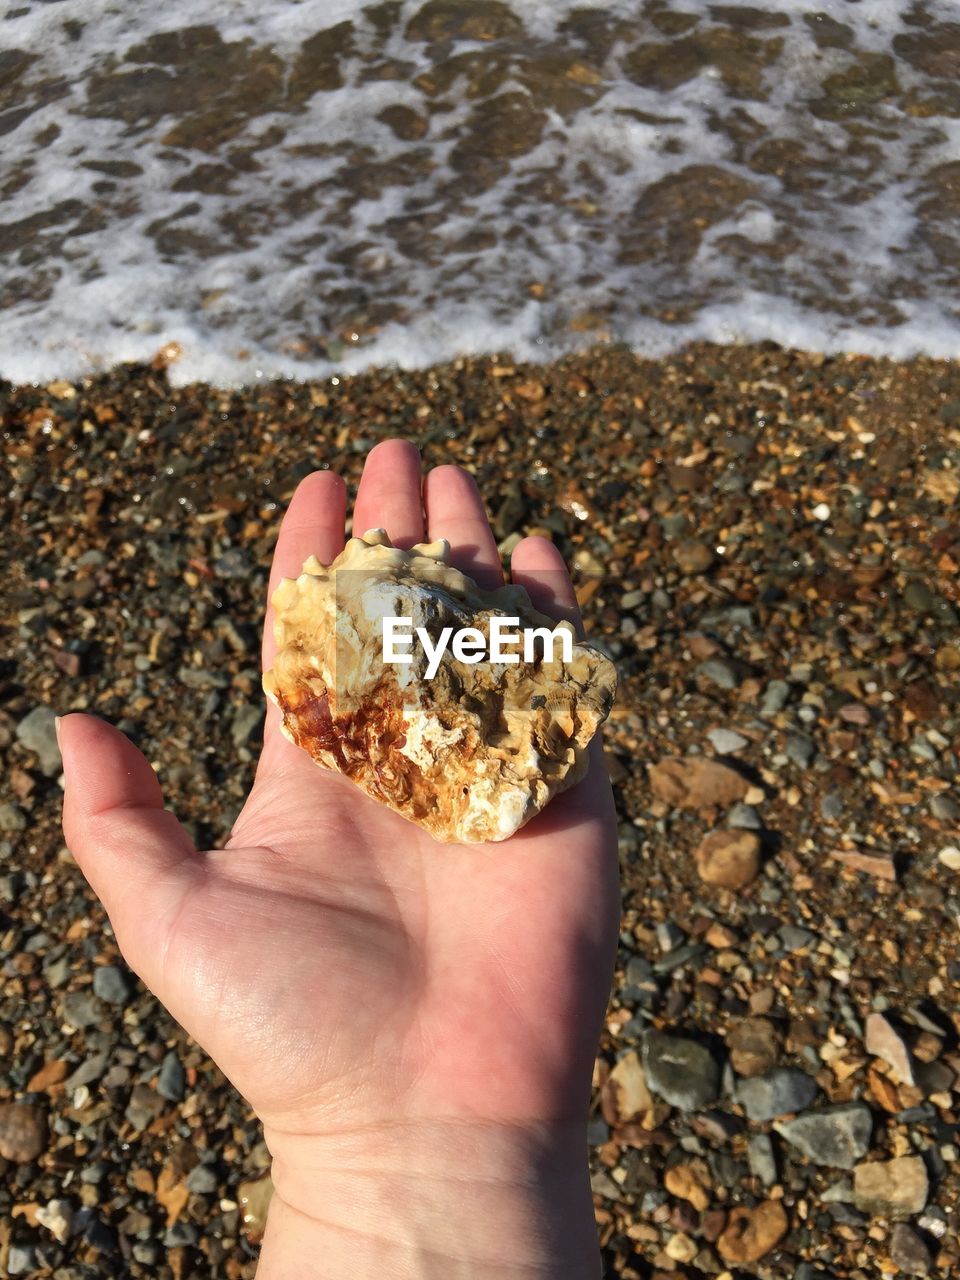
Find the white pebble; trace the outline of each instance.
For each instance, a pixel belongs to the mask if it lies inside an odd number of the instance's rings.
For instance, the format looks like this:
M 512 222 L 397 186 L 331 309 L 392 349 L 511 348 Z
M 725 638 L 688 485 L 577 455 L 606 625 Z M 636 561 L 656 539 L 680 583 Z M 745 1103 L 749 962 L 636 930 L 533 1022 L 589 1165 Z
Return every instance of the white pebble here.
M 813 508 L 813 516 L 820 521 L 825 521 L 829 519 L 831 514 L 831 508 L 825 503 L 822 502 Z
M 960 871 L 960 848 L 949 846 L 941 849 L 938 855 L 938 860 L 949 869 L 953 871 Z

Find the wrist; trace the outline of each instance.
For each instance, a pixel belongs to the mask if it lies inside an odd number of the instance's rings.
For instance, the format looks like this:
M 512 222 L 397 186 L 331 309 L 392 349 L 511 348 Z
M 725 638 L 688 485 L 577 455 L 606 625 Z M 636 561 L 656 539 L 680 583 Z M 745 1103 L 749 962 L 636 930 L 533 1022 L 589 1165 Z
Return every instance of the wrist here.
M 585 1125 L 505 1125 L 461 1119 L 373 1126 L 321 1139 L 264 1132 L 273 1155 L 273 1192 L 257 1280 L 339 1280 L 344 1276 L 382 1280 L 525 1280 L 548 1276 L 553 1280 L 598 1280 L 600 1263 L 589 1177 Z

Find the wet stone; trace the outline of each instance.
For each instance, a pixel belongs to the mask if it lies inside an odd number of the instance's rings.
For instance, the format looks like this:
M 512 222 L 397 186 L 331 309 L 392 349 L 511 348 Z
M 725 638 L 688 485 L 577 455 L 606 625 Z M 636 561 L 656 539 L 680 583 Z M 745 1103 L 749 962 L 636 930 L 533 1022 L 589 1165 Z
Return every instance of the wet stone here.
M 18 1164 L 28 1163 L 36 1159 L 47 1145 L 47 1110 L 38 1103 L 14 1102 L 0 1105 L 0 1157 Z
M 730 828 L 757 831 L 762 830 L 762 823 L 756 809 L 751 805 L 741 802 L 732 807 L 727 816 L 727 824 Z
M 733 1069 L 742 1077 L 761 1076 L 775 1065 L 780 1051 L 780 1038 L 776 1028 L 772 1022 L 762 1017 L 748 1017 L 735 1024 L 727 1034 L 726 1043 Z
M 131 985 L 127 977 L 118 966 L 109 965 L 99 967 L 94 970 L 93 983 L 93 990 L 95 995 L 109 1004 L 120 1005 L 126 1003 L 130 996 L 131 990 Z
M 697 1110 L 716 1100 L 719 1094 L 720 1068 L 708 1049 L 695 1041 L 657 1031 L 650 1031 L 644 1036 L 642 1046 L 644 1075 L 649 1089 L 672 1105 L 686 1111 Z
M 761 703 L 761 714 L 768 719 L 778 714 L 785 706 L 788 700 L 791 688 L 787 682 L 780 680 L 772 680 L 766 686 Z
M 41 771 L 48 777 L 54 777 L 62 771 L 61 755 L 57 744 L 55 726 L 55 712 L 49 706 L 38 706 L 19 722 L 16 729 L 16 737 L 26 749 L 36 754 Z
M 741 1080 L 737 1087 L 735 1098 L 744 1108 L 749 1119 L 755 1122 L 765 1122 L 787 1113 L 799 1112 L 811 1104 L 819 1091 L 815 1080 L 802 1071 L 788 1067 L 774 1069 L 763 1075 Z
M 808 769 L 812 763 L 816 753 L 816 749 L 812 740 L 804 735 L 796 734 L 789 734 L 785 746 L 785 753 L 789 761 L 801 769 Z
M 890 1235 L 889 1246 L 891 1260 L 903 1274 L 914 1276 L 926 1276 L 930 1271 L 933 1261 L 931 1251 L 921 1236 L 912 1227 L 902 1222 L 894 1225 Z
M 749 745 L 747 739 L 737 732 L 722 728 L 709 731 L 707 736 L 714 750 L 720 755 L 734 754 L 742 750 Z
M 0 804 L 0 831 L 16 832 L 23 831 L 27 825 L 27 818 L 17 804 L 10 802 Z
M 185 1094 L 186 1084 L 186 1077 L 184 1069 L 176 1052 L 172 1050 L 165 1055 L 157 1081 L 157 1092 L 160 1096 L 174 1102 L 178 1102 L 182 1100 Z
M 765 1187 L 775 1185 L 778 1175 L 776 1160 L 770 1135 L 764 1133 L 750 1134 L 747 1143 L 747 1149 L 748 1161 L 751 1173 L 760 1180 Z
M 720 658 L 711 658 L 699 664 L 697 668 L 698 675 L 723 690 L 733 690 L 737 688 L 740 682 L 737 665 L 728 659 Z
M 869 1108 L 860 1102 L 822 1108 L 788 1121 L 775 1122 L 773 1127 L 791 1146 L 816 1164 L 851 1170 L 869 1147 L 874 1121 Z

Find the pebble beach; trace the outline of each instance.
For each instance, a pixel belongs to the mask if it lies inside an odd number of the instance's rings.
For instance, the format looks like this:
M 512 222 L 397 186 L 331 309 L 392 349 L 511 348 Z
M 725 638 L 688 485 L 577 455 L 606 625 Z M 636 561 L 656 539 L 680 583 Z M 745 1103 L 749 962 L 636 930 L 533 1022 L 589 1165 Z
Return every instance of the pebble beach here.
M 354 490 L 367 449 L 389 435 L 416 440 L 428 465 L 454 461 L 472 470 L 485 496 L 505 563 L 521 535 L 546 533 L 571 564 L 588 634 L 616 660 L 621 684 L 605 743 L 618 806 L 623 898 L 620 957 L 595 1071 L 589 1131 L 595 1210 L 608 1277 L 949 1277 L 960 1264 L 960 1024 L 956 999 L 960 962 L 960 365 L 944 360 L 806 354 L 769 343 L 693 346 L 654 360 L 612 343 L 535 365 L 501 352 L 408 371 L 391 368 L 230 388 L 172 380 L 177 351 L 76 379 L 0 385 L 5 529 L 0 594 L 0 1273 L 28 1277 L 253 1277 L 269 1189 L 269 1157 L 251 1110 L 121 961 L 106 917 L 63 844 L 54 714 L 85 709 L 120 725 L 154 763 L 169 805 L 204 848 L 224 842 L 253 777 L 263 719 L 258 648 L 270 559 L 281 513 L 299 479 L 317 467 L 339 470 Z

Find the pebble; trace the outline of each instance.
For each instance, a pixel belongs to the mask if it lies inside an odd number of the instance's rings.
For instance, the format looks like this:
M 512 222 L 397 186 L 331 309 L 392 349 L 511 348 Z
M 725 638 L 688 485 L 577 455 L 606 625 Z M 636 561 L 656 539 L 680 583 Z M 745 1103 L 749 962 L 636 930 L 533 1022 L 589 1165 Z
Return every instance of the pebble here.
M 38 1263 L 38 1257 L 36 1247 L 28 1245 L 12 1245 L 9 1249 L 7 1260 L 7 1273 L 11 1276 L 16 1276 L 28 1274 L 36 1274 Z
M 219 1179 L 210 1165 L 206 1164 L 198 1164 L 191 1170 L 186 1179 L 186 1185 L 188 1190 L 196 1194 L 212 1194 L 218 1189 Z
M 734 1070 L 742 1077 L 752 1077 L 761 1076 L 775 1065 L 780 1051 L 780 1039 L 776 1027 L 767 1019 L 760 1017 L 747 1017 L 735 1024 L 726 1035 L 726 1044 Z
M 19 722 L 16 729 L 16 736 L 23 746 L 37 755 L 41 771 L 48 777 L 58 776 L 62 769 L 62 762 L 55 731 L 55 713 L 51 707 L 41 705 L 36 707 Z
M 262 1238 L 265 1229 L 268 1209 L 273 1192 L 273 1184 L 269 1172 L 259 1178 L 241 1183 L 238 1189 L 238 1200 L 245 1234 L 251 1242 L 256 1243 Z
M 854 1171 L 854 1202 L 857 1208 L 868 1213 L 886 1216 L 919 1214 L 925 1207 L 929 1192 L 927 1169 L 922 1158 L 918 1156 L 905 1156 L 886 1161 L 875 1161 L 857 1165 Z
M 178 1102 L 182 1100 L 185 1094 L 186 1086 L 186 1077 L 184 1069 L 176 1052 L 172 1049 L 164 1057 L 157 1081 L 157 1092 L 161 1097 L 174 1102 Z
M 650 1111 L 654 1102 L 647 1085 L 639 1055 L 636 1051 L 631 1050 L 618 1060 L 612 1069 L 602 1089 L 601 1104 L 604 1119 L 612 1128 L 638 1119 Z
M 816 749 L 812 740 L 807 736 L 793 733 L 788 735 L 784 750 L 789 761 L 801 769 L 807 769 L 812 763 L 816 753 Z
M 826 821 L 835 821 L 842 817 L 845 808 L 843 796 L 839 792 L 833 791 L 825 794 L 820 800 L 820 814 Z
M 878 1012 L 873 1012 L 867 1016 L 865 1031 L 865 1047 L 868 1054 L 878 1057 L 889 1065 L 900 1082 L 909 1085 L 915 1085 L 914 1074 L 908 1049 L 904 1041 L 884 1015 Z
M 65 1243 L 69 1236 L 73 1222 L 75 1211 L 70 1201 L 65 1199 L 53 1199 L 45 1206 L 40 1206 L 36 1211 L 36 1217 L 39 1224 L 49 1230 L 59 1243 Z
M 729 691 L 737 688 L 741 682 L 737 665 L 726 658 L 711 658 L 703 662 L 699 663 L 696 670 L 698 674 L 721 689 Z
M 765 689 L 760 706 L 762 716 L 766 719 L 770 719 L 779 713 L 787 703 L 790 693 L 790 686 L 785 680 L 770 680 Z
M 16 832 L 24 830 L 27 825 L 27 820 L 25 815 L 18 805 L 12 802 L 0 803 L 0 831 Z
M 947 846 L 939 851 L 938 856 L 938 861 L 952 871 L 960 871 L 960 848 L 953 846 Z
M 714 563 L 716 558 L 714 549 L 706 543 L 690 540 L 685 540 L 677 543 L 673 550 L 674 560 L 682 573 L 688 575 L 703 573 L 710 569 Z
M 249 705 L 240 708 L 234 716 L 231 726 L 231 737 L 234 745 L 238 747 L 246 745 L 249 741 L 260 733 L 265 717 L 265 711 L 262 706 Z
M 777 1166 L 772 1142 L 769 1134 L 763 1133 L 749 1135 L 747 1142 L 747 1150 L 748 1162 L 751 1173 L 761 1181 L 766 1188 L 776 1183 L 778 1175 Z
M 845 1169 L 853 1168 L 868 1150 L 873 1128 L 873 1119 L 869 1108 L 861 1103 L 850 1103 L 821 1108 L 787 1121 L 774 1122 L 773 1128 L 787 1142 L 816 1164 Z
M 697 1110 L 716 1100 L 719 1094 L 720 1082 L 720 1067 L 708 1049 L 696 1041 L 653 1030 L 643 1036 L 642 1047 L 644 1074 L 648 1088 L 673 1106 L 685 1111 Z
M 699 1212 L 705 1211 L 710 1203 L 710 1170 L 705 1161 L 697 1159 L 692 1161 L 676 1164 L 665 1170 L 664 1185 L 671 1195 L 689 1202 Z
M 15 1163 L 24 1164 L 34 1160 L 46 1149 L 48 1133 L 46 1108 L 41 1104 L 21 1102 L 0 1104 L 0 1156 Z
M 695 853 L 697 869 L 701 879 L 708 884 L 731 889 L 743 888 L 752 882 L 758 874 L 761 843 L 756 832 L 744 829 L 722 828 L 709 833 L 700 843 Z
M 658 945 L 663 954 L 667 954 L 685 942 L 686 936 L 683 930 L 673 921 L 665 921 L 657 924 L 655 932 Z
M 125 974 L 118 966 L 113 965 L 99 966 L 94 971 L 92 984 L 95 995 L 109 1004 L 120 1005 L 125 1004 L 129 998 L 131 991 L 131 986 Z
M 896 869 L 892 856 L 885 852 L 874 852 L 870 853 L 852 849 L 830 850 L 828 856 L 844 865 L 882 880 L 894 882 L 897 878 Z
M 741 1265 L 758 1261 L 771 1251 L 787 1232 L 788 1222 L 784 1208 L 779 1201 L 766 1200 L 752 1208 L 737 1206 L 730 1213 L 726 1226 L 717 1241 L 717 1250 L 724 1261 L 733 1265 Z
M 760 818 L 756 810 L 752 805 L 741 802 L 733 806 L 728 813 L 726 821 L 729 828 L 759 831 L 763 827 Z
M 709 741 L 718 755 L 725 755 L 734 754 L 742 750 L 749 745 L 748 740 L 738 733 L 732 730 L 721 728 L 709 730 L 707 736 Z
M 669 757 L 649 766 L 651 787 L 655 796 L 673 807 L 684 808 L 727 807 L 744 798 L 750 785 L 740 773 L 726 765 L 696 756 L 683 758 Z
M 960 806 L 948 795 L 941 794 L 933 797 L 930 801 L 930 812 L 937 820 L 945 822 L 955 822 L 960 816 Z
M 738 1084 L 735 1096 L 751 1121 L 764 1122 L 784 1114 L 802 1111 L 812 1103 L 818 1092 L 817 1082 L 804 1072 L 794 1068 L 773 1068 L 766 1074 L 743 1079 Z
M 902 1273 L 914 1276 L 927 1276 L 933 1263 L 932 1253 L 923 1239 L 910 1225 L 901 1222 L 894 1225 L 890 1235 L 889 1247 L 891 1260 Z
M 779 938 L 784 949 L 789 953 L 797 952 L 809 946 L 814 940 L 816 936 L 812 931 L 799 927 L 785 924 L 779 931 Z

